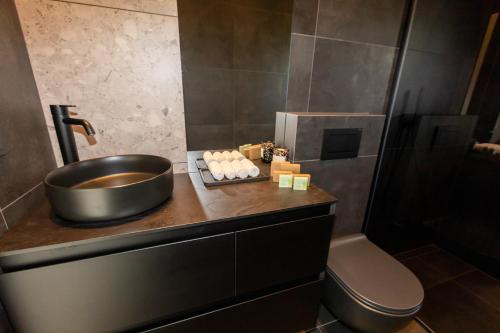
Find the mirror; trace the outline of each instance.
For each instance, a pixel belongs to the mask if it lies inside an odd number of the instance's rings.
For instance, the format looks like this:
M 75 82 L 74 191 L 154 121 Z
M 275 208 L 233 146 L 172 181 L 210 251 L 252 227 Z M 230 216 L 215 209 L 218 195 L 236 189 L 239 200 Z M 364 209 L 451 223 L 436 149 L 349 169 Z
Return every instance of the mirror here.
M 208 1 L 184 0 L 178 2 L 181 58 L 187 143 L 187 151 L 198 150 L 232 148 L 247 143 L 257 143 L 274 139 L 275 113 L 285 109 L 293 0 L 264 1 L 258 0 Z

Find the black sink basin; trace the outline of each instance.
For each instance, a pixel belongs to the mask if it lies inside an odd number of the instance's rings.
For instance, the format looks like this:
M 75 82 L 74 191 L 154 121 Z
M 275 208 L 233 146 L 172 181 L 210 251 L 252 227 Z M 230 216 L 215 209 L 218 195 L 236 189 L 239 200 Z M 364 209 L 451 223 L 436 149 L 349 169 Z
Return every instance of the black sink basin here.
M 48 174 L 44 182 L 48 198 L 56 215 L 64 219 L 82 222 L 92 222 L 119 219 L 135 215 L 157 206 L 169 198 L 173 189 L 173 167 L 171 161 L 162 157 L 149 155 L 119 155 L 88 160 L 72 163 L 57 169 Z

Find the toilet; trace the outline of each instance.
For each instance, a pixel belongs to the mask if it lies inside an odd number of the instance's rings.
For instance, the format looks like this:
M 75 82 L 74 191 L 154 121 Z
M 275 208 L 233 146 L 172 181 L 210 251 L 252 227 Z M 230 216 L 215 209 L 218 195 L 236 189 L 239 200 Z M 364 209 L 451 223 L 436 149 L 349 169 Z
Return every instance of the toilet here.
M 330 248 L 325 279 L 325 286 L 323 303 L 339 320 L 352 328 L 361 332 L 386 333 L 394 332 L 407 325 L 421 308 L 424 297 L 424 291 L 420 282 L 414 274 L 404 266 L 370 241 L 362 234 L 355 234 L 332 240 Z

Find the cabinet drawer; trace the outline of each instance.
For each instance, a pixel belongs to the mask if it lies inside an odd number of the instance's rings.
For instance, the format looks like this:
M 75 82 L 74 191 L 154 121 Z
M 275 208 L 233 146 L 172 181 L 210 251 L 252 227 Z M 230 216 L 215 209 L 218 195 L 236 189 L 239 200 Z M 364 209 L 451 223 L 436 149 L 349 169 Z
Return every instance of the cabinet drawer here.
M 237 295 L 255 291 L 295 280 L 312 276 L 324 270 L 327 259 L 333 221 L 333 215 L 318 217 L 238 232 L 236 234 L 236 287 Z
M 136 328 L 168 317 L 178 312 L 234 296 L 234 233 L 164 245 L 39 268 L 4 274 L 0 275 L 0 296 L 16 332 L 56 333 L 89 332 L 117 332 Z
M 143 333 L 184 333 L 188 332 L 205 333 L 244 333 L 267 332 L 294 333 L 314 328 L 319 309 L 322 283 L 317 281 L 253 300 L 232 306 L 150 330 Z

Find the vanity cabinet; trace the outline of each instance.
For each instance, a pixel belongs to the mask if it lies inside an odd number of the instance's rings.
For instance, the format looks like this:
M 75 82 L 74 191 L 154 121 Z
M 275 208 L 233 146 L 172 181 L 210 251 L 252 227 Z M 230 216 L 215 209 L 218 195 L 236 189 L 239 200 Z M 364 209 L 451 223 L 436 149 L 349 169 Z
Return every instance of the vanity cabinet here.
M 192 332 L 259 332 L 266 331 L 292 333 L 314 327 L 319 306 L 322 282 L 320 277 L 325 268 L 334 215 L 329 214 L 330 205 L 302 208 L 297 210 L 217 222 L 185 228 L 182 233 L 176 232 L 180 239 L 174 239 L 167 230 L 162 244 L 137 246 L 131 235 L 124 237 L 122 245 L 133 244 L 134 248 L 91 255 L 78 258 L 59 255 L 59 262 L 41 263 L 37 266 L 12 268 L 0 275 L 0 297 L 15 331 L 21 333 L 60 333 L 140 332 L 163 333 Z M 99 243 L 96 248 L 105 248 L 105 243 Z
M 181 312 L 234 296 L 234 233 L 186 241 L 75 261 L 0 275 L 0 292 L 10 320 L 17 332 L 58 333 L 121 332 L 154 322 Z
M 327 257 L 332 225 L 331 216 L 323 216 L 242 231 L 236 233 L 236 288 L 237 294 L 243 294 L 313 276 L 324 270 Z
M 311 323 L 316 322 L 319 304 L 318 300 L 321 294 L 322 281 L 315 281 L 310 283 L 302 285 L 249 301 L 240 303 L 198 316 L 149 330 L 143 333 L 224 333 L 289 332 L 295 332 L 311 328 Z

